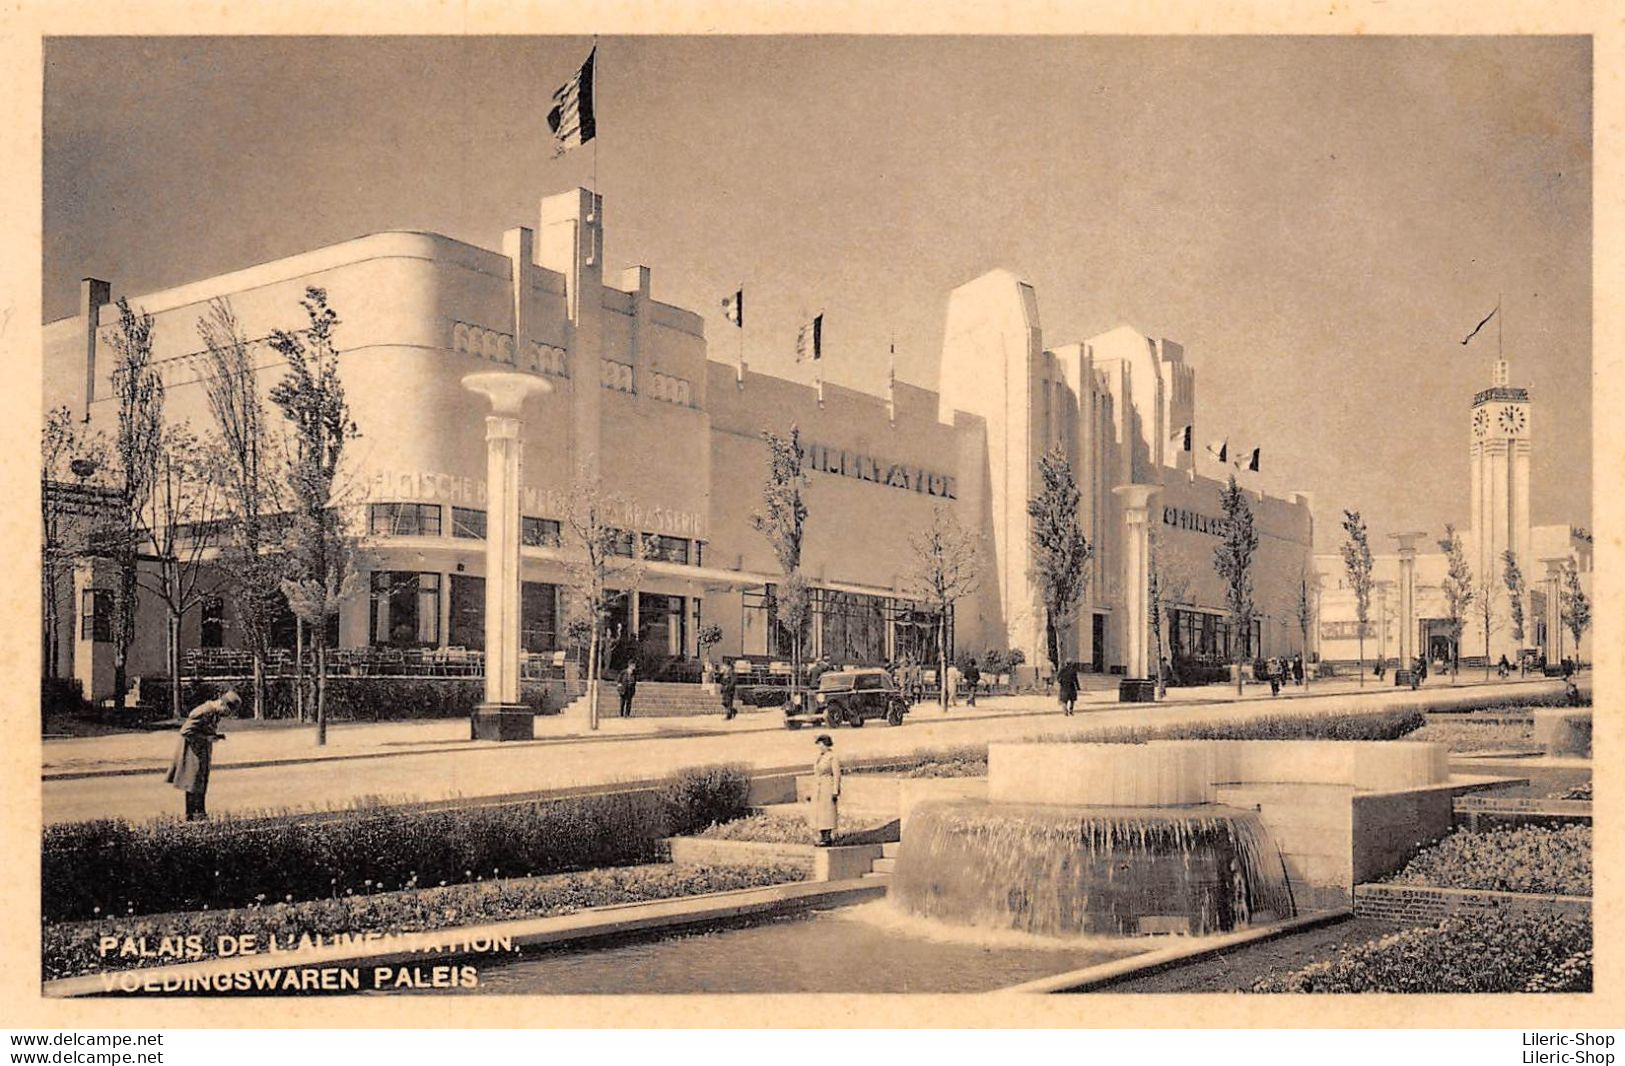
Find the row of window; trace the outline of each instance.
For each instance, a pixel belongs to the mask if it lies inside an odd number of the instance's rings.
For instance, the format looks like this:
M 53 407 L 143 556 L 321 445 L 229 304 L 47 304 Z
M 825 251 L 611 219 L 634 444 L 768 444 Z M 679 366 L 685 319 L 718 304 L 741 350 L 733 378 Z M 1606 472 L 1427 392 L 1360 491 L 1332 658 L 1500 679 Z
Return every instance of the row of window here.
M 1169 642 L 1175 658 L 1220 664 L 1233 661 L 1232 629 L 1228 616 L 1215 613 L 1176 608 L 1169 612 Z M 1249 659 L 1260 653 L 1262 648 L 1260 620 L 1254 619 L 1243 635 L 1241 654 L 1243 659 Z
M 410 536 L 443 536 L 442 509 L 438 504 L 408 503 L 383 503 L 369 505 L 369 533 L 375 536 L 405 537 Z M 615 530 L 611 544 L 613 554 L 629 558 L 634 557 L 634 545 L 641 538 L 642 556 L 646 560 L 676 563 L 682 565 L 699 565 L 703 542 L 651 533 L 638 535 L 628 530 Z M 521 544 L 530 547 L 560 547 L 562 540 L 562 526 L 558 520 L 526 516 L 521 519 Z M 487 535 L 487 511 L 451 506 L 451 535 L 456 538 L 485 539 Z

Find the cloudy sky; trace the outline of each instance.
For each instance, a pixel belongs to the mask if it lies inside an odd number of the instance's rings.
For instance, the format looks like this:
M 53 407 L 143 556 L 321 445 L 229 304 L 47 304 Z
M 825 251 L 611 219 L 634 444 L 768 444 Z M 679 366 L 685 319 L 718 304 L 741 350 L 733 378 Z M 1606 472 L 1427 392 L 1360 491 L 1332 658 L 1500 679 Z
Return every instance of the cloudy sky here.
M 554 160 L 543 119 L 552 93 L 588 52 L 589 38 L 50 39 L 45 46 L 43 299 L 47 321 L 72 314 L 79 277 L 110 278 L 116 294 L 137 295 L 387 228 L 427 229 L 495 249 L 505 228 L 533 224 L 541 196 L 594 181 L 606 199 L 607 266 L 651 265 L 656 298 L 704 312 L 714 358 L 733 359 L 739 336 L 722 320 L 719 299 L 742 281 L 747 289 L 746 355 L 756 369 L 793 374 L 794 331 L 802 315 L 825 311 L 826 378 L 878 391 L 894 334 L 900 378 L 934 385 L 948 291 L 991 268 L 1007 267 L 1034 283 L 1047 345 L 1078 341 L 1123 323 L 1182 343 L 1198 374 L 1198 437 L 1264 447 L 1260 488 L 1315 491 L 1320 544 L 1336 544 L 1338 507 L 1361 507 L 1376 534 L 1467 523 L 1467 404 L 1488 379 L 1498 339 L 1535 401 L 1534 521 L 1591 524 L 1591 49 L 1585 38 L 607 37 L 598 43 L 599 146 Z M 1467 348 L 1458 343 L 1501 297 L 1503 316 Z

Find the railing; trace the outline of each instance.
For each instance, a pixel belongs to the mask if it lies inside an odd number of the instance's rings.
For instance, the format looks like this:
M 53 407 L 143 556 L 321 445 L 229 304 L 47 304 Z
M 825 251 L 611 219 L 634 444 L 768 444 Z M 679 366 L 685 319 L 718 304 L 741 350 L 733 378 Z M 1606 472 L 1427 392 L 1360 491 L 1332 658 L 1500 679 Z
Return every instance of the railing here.
M 484 677 L 486 656 L 482 650 L 453 646 L 441 648 L 401 648 L 379 647 L 328 649 L 326 656 L 330 676 Z M 192 677 L 249 677 L 252 672 L 252 654 L 238 649 L 190 649 L 183 656 L 184 673 Z M 520 654 L 521 677 L 526 680 L 564 679 L 567 656 L 563 651 Z M 275 649 L 265 658 L 266 677 L 287 677 L 298 673 L 300 664 L 291 650 Z M 314 670 L 314 654 L 308 650 L 303 657 L 303 667 L 306 672 Z

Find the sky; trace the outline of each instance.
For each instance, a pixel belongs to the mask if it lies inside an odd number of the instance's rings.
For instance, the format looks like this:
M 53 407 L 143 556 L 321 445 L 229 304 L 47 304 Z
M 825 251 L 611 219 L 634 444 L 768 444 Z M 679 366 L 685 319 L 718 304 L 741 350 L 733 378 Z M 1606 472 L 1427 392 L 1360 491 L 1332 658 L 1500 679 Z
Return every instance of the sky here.
M 589 37 L 287 38 L 50 38 L 44 47 L 44 318 L 73 315 L 80 277 L 96 276 L 135 296 L 385 229 L 429 230 L 495 250 L 505 229 L 535 223 L 541 197 L 584 184 L 605 196 L 606 279 L 635 263 L 652 267 L 655 298 L 703 313 L 713 359 L 746 357 L 755 370 L 807 376 L 793 361 L 797 324 L 822 310 L 826 380 L 880 392 L 893 342 L 899 379 L 934 388 L 949 291 L 992 268 L 1006 267 L 1034 285 L 1046 347 L 1079 341 L 1122 324 L 1181 343 L 1197 374 L 1197 438 L 1263 448 L 1256 488 L 1314 493 L 1318 547 L 1336 548 L 1342 507 L 1362 510 L 1379 551 L 1390 532 L 1468 524 L 1468 404 L 1489 381 L 1498 343 L 1534 400 L 1533 521 L 1591 525 L 1592 54 L 1584 37 L 645 37 L 599 40 L 596 144 L 555 159 L 544 119 L 552 96 L 593 46 Z M 743 334 L 723 320 L 720 299 L 742 283 L 747 292 Z M 1459 342 L 1500 301 L 1501 313 L 1468 347 Z

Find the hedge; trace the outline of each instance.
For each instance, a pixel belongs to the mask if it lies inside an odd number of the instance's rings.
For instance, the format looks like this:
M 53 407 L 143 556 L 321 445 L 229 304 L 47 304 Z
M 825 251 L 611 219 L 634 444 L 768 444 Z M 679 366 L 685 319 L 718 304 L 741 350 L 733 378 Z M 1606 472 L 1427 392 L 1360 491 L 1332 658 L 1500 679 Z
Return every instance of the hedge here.
M 1386 879 L 1391 883 L 1462 889 L 1582 896 L 1592 895 L 1592 830 L 1590 825 L 1576 824 L 1554 828 L 1530 826 L 1497 829 L 1482 833 L 1454 832 L 1416 855 L 1402 870 Z
M 326 708 L 329 721 L 378 721 L 469 717 L 484 698 L 484 678 L 475 677 L 377 677 L 340 675 L 327 678 Z M 197 678 L 182 680 L 182 707 L 188 710 L 233 688 L 243 698 L 240 717 L 253 717 L 251 681 L 244 679 Z M 563 681 L 522 681 L 520 699 L 540 713 L 558 713 L 566 702 Z M 262 717 L 270 719 L 295 718 L 294 681 L 290 677 L 266 679 L 266 712 Z M 142 684 L 143 702 L 168 712 L 170 681 L 166 678 L 144 678 Z
M 1568 916 L 1490 913 L 1445 919 L 1436 926 L 1408 929 L 1340 953 L 1335 959 L 1315 963 L 1290 973 L 1262 978 L 1251 987 L 1254 992 L 1316 992 L 1458 993 L 1575 992 L 1592 990 L 1592 926 L 1590 921 Z
M 557 916 L 591 908 L 759 887 L 803 880 L 805 871 L 794 865 L 683 867 L 661 864 L 526 878 L 516 878 L 376 894 L 357 894 L 295 903 L 275 902 L 234 909 L 105 918 L 45 926 L 42 942 L 44 979 L 214 958 L 221 937 L 253 935 L 262 946 L 274 935 L 279 945 L 297 944 L 301 939 L 370 933 L 400 934 L 518 919 Z M 164 938 L 198 937 L 194 954 L 151 957 L 100 950 L 103 936 L 137 942 L 142 938 L 154 953 Z
M 47 826 L 42 840 L 42 913 L 47 921 L 87 919 L 103 915 L 240 907 L 267 900 L 288 902 L 511 875 L 534 875 L 654 861 L 662 837 L 747 814 L 748 777 L 738 766 L 680 771 L 663 790 L 586 795 L 521 803 L 432 811 L 373 808 L 321 817 L 184 823 L 169 819 L 137 824 L 118 819 Z

